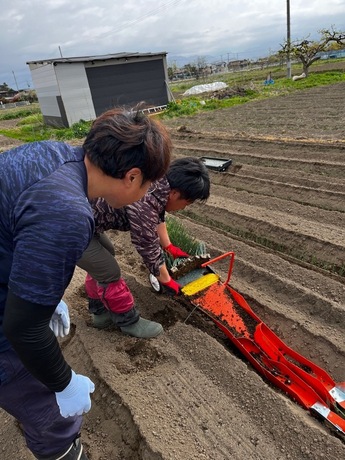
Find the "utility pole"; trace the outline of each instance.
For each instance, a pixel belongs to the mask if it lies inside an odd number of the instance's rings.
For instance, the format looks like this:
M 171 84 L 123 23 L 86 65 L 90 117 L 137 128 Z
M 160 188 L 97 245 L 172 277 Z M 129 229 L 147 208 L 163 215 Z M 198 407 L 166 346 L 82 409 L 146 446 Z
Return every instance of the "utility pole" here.
M 287 12 L 287 78 L 291 80 L 291 62 L 290 58 L 291 44 L 291 36 L 290 17 L 290 0 L 286 0 Z
M 17 82 L 14 71 L 12 69 L 12 71 L 14 78 L 17 90 L 19 93 L 19 88 Z
M 61 59 L 63 57 L 60 45 L 58 48 L 59 48 L 60 55 Z

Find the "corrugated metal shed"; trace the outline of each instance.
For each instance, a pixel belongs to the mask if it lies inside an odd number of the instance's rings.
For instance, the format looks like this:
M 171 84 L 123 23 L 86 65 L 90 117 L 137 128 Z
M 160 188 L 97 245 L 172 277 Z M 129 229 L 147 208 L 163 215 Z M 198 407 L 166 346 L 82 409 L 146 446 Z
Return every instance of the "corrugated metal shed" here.
M 81 120 L 92 120 L 109 108 L 119 105 L 133 105 L 144 100 L 149 108 L 166 105 L 170 99 L 167 71 L 166 52 L 159 53 L 121 53 L 91 56 L 47 59 L 27 62 L 30 69 L 45 123 L 54 126 L 69 126 Z

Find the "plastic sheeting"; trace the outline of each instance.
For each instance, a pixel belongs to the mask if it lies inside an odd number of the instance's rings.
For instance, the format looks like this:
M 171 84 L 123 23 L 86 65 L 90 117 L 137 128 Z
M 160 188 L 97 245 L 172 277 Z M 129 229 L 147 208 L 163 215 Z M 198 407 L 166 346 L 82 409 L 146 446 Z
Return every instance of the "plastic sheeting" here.
M 192 87 L 183 93 L 183 96 L 200 94 L 205 92 L 214 91 L 226 88 L 228 86 L 226 83 L 222 82 L 213 82 L 213 83 L 198 85 Z

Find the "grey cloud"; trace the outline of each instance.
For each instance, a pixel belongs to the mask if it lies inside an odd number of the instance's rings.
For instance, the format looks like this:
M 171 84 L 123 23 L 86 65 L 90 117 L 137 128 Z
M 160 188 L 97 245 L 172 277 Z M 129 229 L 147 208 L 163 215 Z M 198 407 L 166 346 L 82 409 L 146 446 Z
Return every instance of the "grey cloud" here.
M 278 50 L 286 35 L 286 19 L 285 2 L 274 2 L 267 0 L 248 0 L 225 2 L 221 0 L 191 0 L 187 1 L 167 0 L 158 3 L 151 0 L 101 0 L 96 2 L 89 0 L 79 0 L 75 2 L 64 0 L 32 0 L 24 3 L 19 0 L 12 0 L 9 7 L 2 4 L 0 22 L 2 32 L 0 44 L 0 83 L 5 81 L 14 88 L 13 70 L 15 72 L 19 86 L 26 86 L 26 82 L 31 80 L 26 62 L 31 60 L 58 57 L 61 49 L 64 56 L 76 56 L 122 52 L 145 52 L 166 51 L 170 53 L 182 55 L 219 55 L 230 52 L 248 58 L 267 55 L 270 50 Z M 311 34 L 317 37 L 316 31 L 334 24 L 338 29 L 345 30 L 345 2 L 337 0 L 326 1 L 312 0 L 308 2 L 291 2 L 291 25 L 292 35 L 299 39 Z

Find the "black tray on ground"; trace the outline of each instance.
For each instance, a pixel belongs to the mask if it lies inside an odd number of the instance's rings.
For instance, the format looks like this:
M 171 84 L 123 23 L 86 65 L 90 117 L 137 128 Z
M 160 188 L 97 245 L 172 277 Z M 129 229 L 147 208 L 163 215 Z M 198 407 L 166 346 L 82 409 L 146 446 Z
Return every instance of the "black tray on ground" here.
M 209 157 L 201 157 L 201 159 L 204 163 L 207 168 L 217 171 L 222 172 L 226 171 L 228 167 L 232 164 L 232 160 L 230 159 L 225 159 Z

